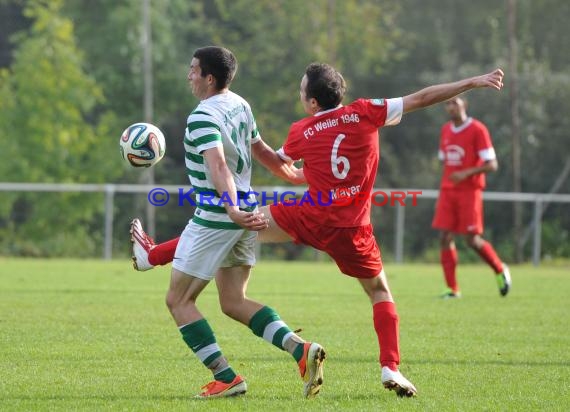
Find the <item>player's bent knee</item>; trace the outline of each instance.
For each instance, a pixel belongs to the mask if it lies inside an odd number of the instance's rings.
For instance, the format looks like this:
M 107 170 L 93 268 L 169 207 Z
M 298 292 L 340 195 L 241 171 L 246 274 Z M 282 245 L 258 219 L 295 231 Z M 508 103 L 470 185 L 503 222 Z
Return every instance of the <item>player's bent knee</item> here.
M 235 318 L 237 311 L 237 307 L 234 303 L 233 301 L 221 300 L 220 301 L 220 307 L 223 313 L 227 316 L 233 319 L 235 319 Z
M 176 309 L 185 307 L 189 304 L 195 304 L 195 298 L 190 298 L 185 294 L 181 293 L 176 290 L 171 289 L 166 293 L 165 301 L 166 305 L 171 312 L 175 311 Z
M 454 238 L 452 233 L 445 231 L 441 233 L 440 238 L 440 245 L 442 249 L 449 249 L 451 246 L 453 242 Z
M 248 325 L 252 315 L 248 310 L 248 308 L 244 304 L 243 300 L 238 302 L 236 301 L 227 302 L 223 301 L 220 301 L 220 306 L 223 313 L 230 318 L 243 324 Z
M 465 240 L 468 246 L 474 249 L 478 249 L 482 247 L 483 243 L 483 241 L 482 237 L 476 234 L 470 234 L 465 236 Z
M 362 286 L 365 292 L 369 297 L 372 302 L 387 300 L 391 300 L 391 294 L 389 289 L 384 270 L 380 274 L 372 278 L 364 278 L 358 279 Z
M 166 294 L 165 301 L 166 305 L 171 313 L 177 306 L 179 306 L 180 301 L 175 294 L 170 291 Z

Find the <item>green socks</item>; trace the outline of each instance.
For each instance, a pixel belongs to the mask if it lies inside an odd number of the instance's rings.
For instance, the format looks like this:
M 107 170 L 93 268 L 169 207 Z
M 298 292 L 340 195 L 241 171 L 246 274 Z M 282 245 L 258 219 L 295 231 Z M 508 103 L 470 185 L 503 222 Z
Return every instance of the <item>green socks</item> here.
M 254 314 L 249 323 L 249 327 L 255 335 L 262 338 L 280 349 L 291 353 L 297 362 L 302 358 L 303 352 L 303 345 L 304 341 L 296 335 L 272 308 L 265 306 Z
M 222 354 L 221 350 L 216 341 L 213 331 L 205 319 L 201 319 L 197 321 L 183 326 L 179 328 L 183 339 L 189 347 L 206 367 L 211 370 L 214 375 L 214 379 L 227 383 L 232 382 L 236 375 Z

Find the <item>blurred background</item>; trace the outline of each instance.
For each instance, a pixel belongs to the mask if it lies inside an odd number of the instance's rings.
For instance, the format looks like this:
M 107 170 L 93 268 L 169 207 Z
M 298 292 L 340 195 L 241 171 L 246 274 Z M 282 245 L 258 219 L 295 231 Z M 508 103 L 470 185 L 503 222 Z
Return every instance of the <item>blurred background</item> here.
M 0 142 L 1 146 L 0 183 L 96 183 L 174 185 L 187 188 L 182 140 L 187 115 L 197 104 L 185 80 L 193 49 L 207 45 L 222 45 L 233 50 L 240 64 L 232 89 L 251 102 L 262 137 L 274 148 L 282 146 L 290 123 L 304 116 L 298 97 L 299 83 L 307 63 L 320 60 L 336 66 L 345 76 L 349 89 L 345 104 L 358 97 L 398 97 L 434 83 L 447 82 L 501 68 L 506 72 L 504 91 L 476 90 L 467 94 L 470 115 L 483 121 L 491 132 L 499 162 L 499 171 L 488 176 L 487 192 L 570 193 L 570 28 L 570 2 L 563 0 L 382 0 L 372 1 L 344 0 L 96 0 L 0 0 Z M 99 257 L 104 255 L 105 217 L 105 194 L 100 192 L 49 192 L 0 190 L 0 255 Z M 382 129 L 380 166 L 375 187 L 438 189 L 441 170 L 437 155 L 440 126 L 447 120 L 442 105 L 406 115 L 399 126 Z M 150 213 L 146 194 L 116 193 L 112 205 L 112 257 L 127 257 L 130 252 L 128 228 L 132 217 L 145 218 L 158 242 L 179 235 L 192 213 L 192 207 L 178 207 L 176 199 Z M 535 211 L 532 203 L 494 201 L 485 203 L 486 235 L 501 254 L 516 262 L 532 259 L 530 229 Z M 118 140 L 125 127 L 138 121 L 149 121 L 162 128 L 167 140 L 166 157 L 149 172 L 131 168 L 120 158 Z M 406 207 L 404 252 L 406 260 L 439 261 L 438 233 L 430 229 L 435 200 L 422 198 L 414 208 Z M 542 203 L 541 259 L 557 260 L 570 257 L 570 203 Z M 375 207 L 372 221 L 386 260 L 393 259 L 396 211 L 389 207 Z M 287 245 L 262 247 L 262 258 L 311 259 L 319 256 L 306 248 Z M 283 184 L 255 164 L 253 186 Z M 462 260 L 479 259 L 459 243 Z

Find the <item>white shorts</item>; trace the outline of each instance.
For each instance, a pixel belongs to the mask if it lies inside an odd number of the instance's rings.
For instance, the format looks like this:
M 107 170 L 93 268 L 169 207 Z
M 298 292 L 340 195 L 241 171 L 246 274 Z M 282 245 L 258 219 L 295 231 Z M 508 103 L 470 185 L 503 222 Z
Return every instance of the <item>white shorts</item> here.
M 190 221 L 185 228 L 178 243 L 173 260 L 172 267 L 180 271 L 204 280 L 210 280 L 214 278 L 218 269 L 222 267 L 230 267 L 246 265 L 254 266 L 255 262 L 255 243 L 257 236 L 257 232 L 244 230 L 234 230 L 214 229 L 203 226 Z

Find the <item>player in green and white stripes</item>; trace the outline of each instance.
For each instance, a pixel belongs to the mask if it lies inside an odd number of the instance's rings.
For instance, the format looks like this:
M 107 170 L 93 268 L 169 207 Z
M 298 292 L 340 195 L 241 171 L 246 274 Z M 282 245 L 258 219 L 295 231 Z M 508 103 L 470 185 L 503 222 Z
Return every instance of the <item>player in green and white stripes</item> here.
M 255 196 L 251 195 L 244 199 L 240 194 L 252 192 L 250 185 L 251 177 L 251 144 L 261 140 L 250 106 L 244 99 L 229 90 L 227 93 L 218 94 L 200 102 L 197 108 L 188 117 L 184 144 L 186 155 L 186 170 L 191 184 L 195 191 L 199 213 L 193 218 L 194 222 L 207 227 L 225 229 L 240 229 L 239 225 L 235 224 L 227 214 L 219 194 L 216 191 L 211 172 L 204 162 L 203 151 L 222 145 L 226 164 L 231 172 L 238 192 L 238 202 L 243 210 L 254 211 Z
M 251 153 L 253 144 L 258 158 L 272 170 L 283 163 L 277 155 L 262 142 L 249 104 L 242 98 L 228 89 L 237 69 L 236 59 L 229 50 L 219 47 L 204 47 L 195 51 L 190 67 L 188 78 L 193 94 L 202 101 L 189 116 L 184 140 L 186 169 L 191 183 L 197 194 L 197 210 L 181 235 L 173 261 L 170 287 L 167 295 L 166 302 L 185 342 L 214 376 L 214 381 L 204 386 L 200 397 L 206 398 L 243 394 L 247 389 L 245 380 L 234 372 L 223 355 L 210 326 L 196 306 L 196 300 L 209 281 L 216 278 L 221 308 L 225 314 L 249 327 L 253 333 L 292 355 L 297 362 L 304 382 L 304 396 L 309 397 L 318 394 L 322 381 L 322 366 L 325 356 L 323 348 L 317 343 L 306 342 L 293 332 L 274 310 L 245 296 L 251 267 L 255 262 L 254 250 L 256 231 L 267 227 L 267 220 L 256 211 L 254 196 L 249 197 L 251 176 Z

